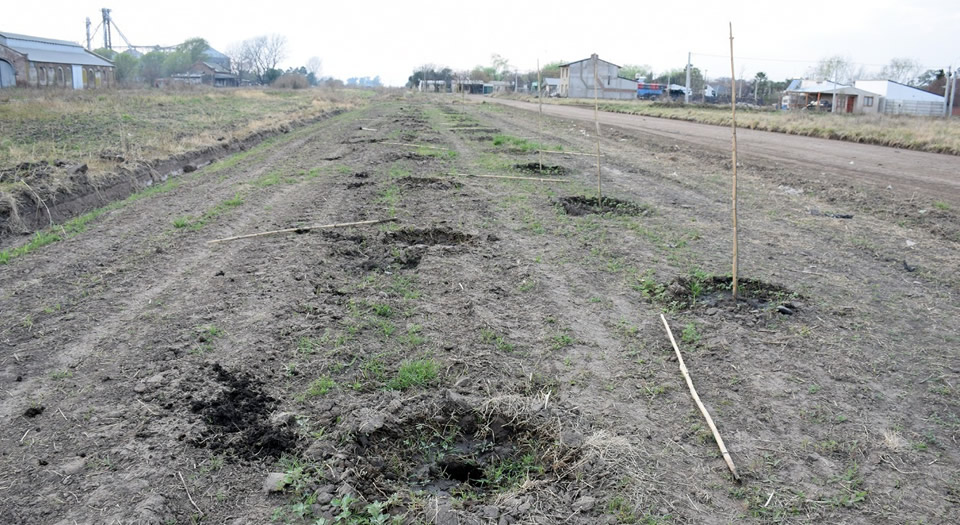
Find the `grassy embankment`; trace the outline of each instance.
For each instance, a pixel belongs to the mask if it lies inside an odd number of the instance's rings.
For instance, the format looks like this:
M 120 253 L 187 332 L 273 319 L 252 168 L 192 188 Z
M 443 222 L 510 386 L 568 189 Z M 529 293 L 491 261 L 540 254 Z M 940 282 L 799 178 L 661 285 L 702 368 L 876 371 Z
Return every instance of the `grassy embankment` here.
M 960 119 L 947 120 L 938 118 L 876 115 L 852 115 L 797 111 L 779 111 L 738 108 L 737 115 L 738 127 L 807 136 L 896 147 L 913 150 L 960 155 Z M 632 114 L 726 126 L 730 125 L 730 111 L 728 106 L 670 104 L 645 101 L 607 101 L 599 103 L 602 111 Z M 544 103 L 564 105 L 592 105 L 592 101 L 573 99 L 545 99 Z M 523 100 L 533 101 L 535 97 L 522 97 Z

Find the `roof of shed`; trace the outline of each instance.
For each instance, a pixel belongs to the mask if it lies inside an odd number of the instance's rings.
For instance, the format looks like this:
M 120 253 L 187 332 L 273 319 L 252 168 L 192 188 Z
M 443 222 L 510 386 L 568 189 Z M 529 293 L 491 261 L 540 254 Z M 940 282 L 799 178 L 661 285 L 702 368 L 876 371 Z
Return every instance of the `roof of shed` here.
M 589 57 L 584 59 L 563 64 L 561 63 L 559 67 L 566 67 L 576 63 L 591 61 L 593 57 Z M 600 60 L 598 56 L 598 61 L 604 62 L 613 65 L 618 68 L 623 67 L 611 62 L 601 59 Z
M 85 49 L 77 43 L 0 31 L 1 44 L 27 56 L 28 60 L 36 62 L 44 62 L 75 65 L 85 65 L 114 67 L 112 62 Z

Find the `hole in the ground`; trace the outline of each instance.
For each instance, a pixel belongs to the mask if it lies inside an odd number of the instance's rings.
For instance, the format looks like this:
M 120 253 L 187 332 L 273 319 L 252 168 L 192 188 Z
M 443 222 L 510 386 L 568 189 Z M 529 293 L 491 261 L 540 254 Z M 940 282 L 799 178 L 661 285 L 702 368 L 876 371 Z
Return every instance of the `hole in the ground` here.
M 601 198 L 580 196 L 561 197 L 557 202 L 567 215 L 580 216 L 591 214 L 607 214 L 631 216 L 646 215 L 652 211 L 649 206 L 606 196 Z
M 354 189 L 374 184 L 373 182 L 363 181 L 360 181 L 356 182 L 348 183 L 346 187 L 348 189 Z
M 440 245 L 457 245 L 469 242 L 474 238 L 472 235 L 461 232 L 445 227 L 438 227 L 421 229 L 409 228 L 387 233 L 385 235 L 384 241 L 388 243 L 412 245 L 425 245 L 429 246 Z
M 526 173 L 542 174 L 554 176 L 561 175 L 567 175 L 571 172 L 568 168 L 558 165 L 550 165 L 544 164 L 541 169 L 539 162 L 531 162 L 513 165 L 515 170 Z
M 484 480 L 486 476 L 482 467 L 474 463 L 458 459 L 449 459 L 438 463 L 438 467 L 442 470 L 442 475 L 448 479 L 470 484 L 477 484 Z
M 719 276 L 696 273 L 692 275 L 679 277 L 668 284 L 660 284 L 650 280 L 641 280 L 641 287 L 644 294 L 668 304 L 675 309 L 733 309 L 734 303 L 732 296 L 732 278 L 728 276 Z M 753 279 L 739 278 L 738 283 L 738 306 L 747 306 L 752 309 L 765 310 L 783 315 L 794 315 L 801 310 L 800 302 L 804 297 L 782 286 Z

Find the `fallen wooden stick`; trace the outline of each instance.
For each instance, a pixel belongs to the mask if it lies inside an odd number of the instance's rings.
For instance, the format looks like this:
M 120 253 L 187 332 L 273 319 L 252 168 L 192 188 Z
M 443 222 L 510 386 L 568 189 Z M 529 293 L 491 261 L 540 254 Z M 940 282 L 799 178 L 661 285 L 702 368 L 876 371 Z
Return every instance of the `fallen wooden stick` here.
M 542 153 L 562 154 L 569 155 L 592 156 L 598 156 L 594 153 L 589 153 L 569 152 L 565 151 L 547 150 L 536 150 L 537 152 Z
M 190 501 L 199 514 L 200 519 L 205 515 L 193 499 L 190 493 L 182 474 L 178 471 L 177 473 L 182 483 Z
M 523 180 L 545 182 L 551 182 L 566 183 L 570 181 L 559 179 L 542 178 L 524 177 L 506 176 L 488 175 L 466 174 L 456 174 L 456 175 L 472 177 L 483 178 L 490 178 L 514 180 Z
M 680 370 L 685 379 L 691 394 L 711 430 L 726 463 L 733 475 L 735 480 L 740 481 L 739 475 L 728 451 L 725 446 L 721 436 L 710 415 L 706 408 L 701 401 L 690 377 L 677 344 L 665 316 L 661 314 L 662 320 L 676 354 L 678 361 Z
M 377 129 L 362 127 L 360 127 L 360 130 L 363 131 L 378 131 Z
M 416 144 L 409 143 L 391 142 L 383 142 L 382 144 L 388 145 L 392 145 L 413 147 L 429 149 L 433 149 L 447 151 L 453 151 L 451 149 L 433 146 Z
M 344 223 L 325 224 L 283 229 L 236 236 L 208 241 L 208 244 L 212 244 L 217 243 L 241 239 L 251 238 L 286 233 L 304 233 L 316 229 L 327 229 L 353 226 L 370 225 L 396 221 L 396 218 Z

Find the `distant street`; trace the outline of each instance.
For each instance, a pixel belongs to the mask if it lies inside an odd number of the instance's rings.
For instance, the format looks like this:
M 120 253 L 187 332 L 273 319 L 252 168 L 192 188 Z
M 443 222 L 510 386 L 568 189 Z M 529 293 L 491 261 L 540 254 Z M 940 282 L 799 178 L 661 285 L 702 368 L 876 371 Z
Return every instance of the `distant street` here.
M 869 182 L 885 188 L 888 185 L 901 192 L 921 192 L 932 196 L 960 198 L 960 156 L 911 151 L 887 147 L 753 130 L 740 128 L 738 132 L 738 154 L 745 161 L 770 161 L 825 173 L 831 176 L 848 178 L 853 182 Z M 660 136 L 695 145 L 711 151 L 729 153 L 731 144 L 730 128 L 726 127 L 636 115 L 600 112 L 601 124 L 620 127 Z M 544 113 L 551 116 L 592 122 L 594 117 L 592 108 L 543 104 Z M 484 98 L 484 100 L 522 109 L 537 111 L 537 104 L 494 98 Z

